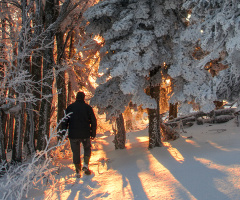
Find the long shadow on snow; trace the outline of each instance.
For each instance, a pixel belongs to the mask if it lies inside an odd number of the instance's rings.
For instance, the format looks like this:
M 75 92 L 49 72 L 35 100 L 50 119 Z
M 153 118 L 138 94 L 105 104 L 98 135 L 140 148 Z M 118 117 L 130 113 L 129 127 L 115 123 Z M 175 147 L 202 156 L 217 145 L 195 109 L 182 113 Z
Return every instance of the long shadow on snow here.
M 198 161 L 193 157 L 197 157 L 209 159 L 209 155 L 199 153 L 200 149 L 196 147 L 194 147 L 190 144 L 186 142 L 183 144 L 176 141 L 172 141 L 171 144 L 181 153 L 184 158 L 184 162 L 179 162 L 175 159 L 172 156 L 167 149 L 169 147 L 163 147 L 150 150 L 152 154 L 165 168 L 167 168 L 171 173 L 196 199 L 201 200 L 211 199 L 226 200 L 231 199 L 216 188 L 214 182 L 214 178 L 219 178 L 224 179 L 225 174 L 216 169 L 211 169 L 207 167 Z M 183 147 L 182 150 L 180 145 L 184 145 L 184 149 Z M 215 151 L 217 149 L 213 148 Z M 184 194 L 180 191 L 179 192 L 183 194 Z
M 112 155 L 111 156 L 111 150 L 110 152 L 106 152 L 106 156 L 111 160 L 115 162 L 111 162 L 111 168 L 118 171 L 122 176 L 122 191 L 124 194 L 124 188 L 128 187 L 128 182 L 131 187 L 132 192 L 133 196 L 132 199 L 141 200 L 147 200 L 149 199 L 146 194 L 143 188 L 143 186 L 140 179 L 138 174 L 142 171 L 141 170 L 136 162 L 136 155 L 137 157 L 140 153 L 141 154 L 141 158 L 143 158 L 144 166 L 144 168 L 149 168 L 149 161 L 147 155 L 145 157 L 145 152 L 141 150 L 146 149 L 141 147 L 142 148 L 137 149 L 139 144 L 137 144 L 135 148 L 134 146 L 134 142 L 132 148 L 128 149 L 126 149 L 116 150 L 116 152 L 112 152 L 114 154 Z M 115 156 L 117 155 L 117 157 L 112 157 Z M 104 150 L 104 146 L 103 144 L 103 148 Z M 131 151 L 134 150 L 134 152 Z
M 79 200 L 88 199 L 94 199 L 99 198 L 106 197 L 110 194 L 106 193 L 99 193 L 95 195 L 91 195 L 93 190 L 94 190 L 100 187 L 98 187 L 98 183 L 99 182 L 91 180 L 94 178 L 95 174 L 93 172 L 93 174 L 89 176 L 87 175 L 83 175 L 81 178 L 81 180 L 84 182 L 79 181 L 77 178 L 75 184 L 66 186 L 66 189 L 70 189 L 71 190 L 71 194 L 69 195 L 68 200 L 72 200 L 76 198 L 77 194 Z

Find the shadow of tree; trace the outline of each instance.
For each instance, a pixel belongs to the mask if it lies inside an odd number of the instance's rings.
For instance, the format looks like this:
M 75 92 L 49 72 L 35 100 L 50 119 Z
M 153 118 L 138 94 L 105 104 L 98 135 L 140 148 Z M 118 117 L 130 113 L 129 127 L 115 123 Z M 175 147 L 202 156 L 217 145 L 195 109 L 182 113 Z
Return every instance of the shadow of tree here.
M 197 151 L 200 149 L 198 147 L 194 147 L 190 144 L 186 142 L 184 144 L 174 141 L 170 143 L 180 152 L 185 161 L 180 162 L 171 155 L 168 150 L 169 147 L 162 147 L 160 151 L 156 149 L 151 150 L 152 155 L 157 159 L 159 163 L 160 163 L 171 172 L 171 173 L 182 185 L 184 187 L 197 199 L 201 200 L 202 199 L 211 199 L 226 200 L 230 198 L 216 188 L 214 180 L 216 178 L 225 178 L 225 174 L 215 169 L 211 169 L 204 165 L 195 158 L 200 156 L 205 157 L 208 155 L 204 155 Z

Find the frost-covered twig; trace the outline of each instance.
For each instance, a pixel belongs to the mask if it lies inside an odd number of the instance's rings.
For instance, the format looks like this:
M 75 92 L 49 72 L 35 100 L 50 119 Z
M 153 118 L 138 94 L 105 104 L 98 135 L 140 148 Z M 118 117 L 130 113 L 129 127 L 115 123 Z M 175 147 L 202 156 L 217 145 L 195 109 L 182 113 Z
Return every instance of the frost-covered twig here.
M 12 165 L 7 169 L 7 165 L 0 166 L 1 168 L 5 169 L 5 175 L 1 179 L 0 187 L 0 191 L 2 197 L 1 200 L 5 200 L 9 199 L 20 200 L 23 196 L 27 197 L 29 190 L 35 186 L 39 183 L 44 184 L 47 180 L 47 182 L 52 181 L 56 181 L 52 173 L 57 170 L 57 167 L 51 166 L 52 160 L 53 162 L 54 157 L 53 151 L 66 143 L 66 135 L 61 138 L 56 145 L 52 145 L 52 142 L 57 139 L 57 138 L 64 130 L 57 131 L 57 128 L 67 116 L 66 116 L 58 123 L 57 127 L 50 130 L 50 137 L 46 139 L 46 148 L 41 151 L 37 151 L 33 156 L 29 162 L 21 164 Z

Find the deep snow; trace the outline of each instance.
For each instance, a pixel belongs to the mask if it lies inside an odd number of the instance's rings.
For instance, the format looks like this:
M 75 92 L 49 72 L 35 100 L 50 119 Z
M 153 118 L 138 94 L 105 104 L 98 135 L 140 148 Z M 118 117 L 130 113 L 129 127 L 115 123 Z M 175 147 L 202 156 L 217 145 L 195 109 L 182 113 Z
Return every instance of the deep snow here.
M 148 136 L 147 129 L 135 132 L 127 133 L 127 140 L 126 149 L 122 150 L 115 150 L 112 142 L 114 137 L 110 135 L 100 135 L 92 142 L 93 150 L 89 168 L 93 170 L 93 174 L 89 176 L 84 175 L 79 179 L 74 178 L 74 167 L 72 163 L 71 157 L 58 161 L 62 166 L 56 177 L 59 181 L 56 185 L 49 186 L 43 193 L 41 189 L 37 189 L 31 190 L 28 199 L 42 200 L 43 199 L 75 200 L 94 199 L 139 199 L 137 200 L 156 199 L 167 200 L 171 199 L 186 200 L 190 199 L 209 200 L 225 200 L 230 199 L 235 200 L 240 199 L 240 129 L 232 120 L 226 123 L 210 125 L 211 124 L 197 125 L 184 129 L 187 133 L 181 133 L 182 137 L 174 141 L 164 142 L 164 146 L 148 150 Z

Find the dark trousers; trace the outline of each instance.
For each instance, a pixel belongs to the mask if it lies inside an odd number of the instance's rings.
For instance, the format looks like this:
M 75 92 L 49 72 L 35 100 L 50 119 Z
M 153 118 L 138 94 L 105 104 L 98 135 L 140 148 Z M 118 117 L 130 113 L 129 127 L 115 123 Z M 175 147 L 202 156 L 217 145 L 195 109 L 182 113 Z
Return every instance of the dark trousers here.
M 91 143 L 90 138 L 86 138 L 88 139 L 70 139 L 71 151 L 72 149 L 73 157 L 73 163 L 76 164 L 81 164 L 80 153 L 80 146 L 81 142 L 83 144 L 84 152 L 84 157 L 90 157 L 91 155 Z

